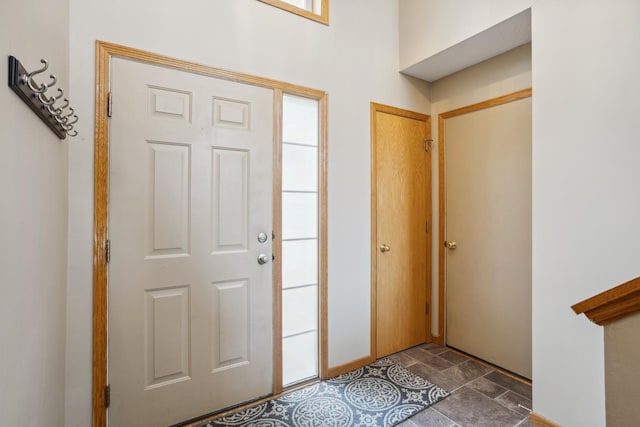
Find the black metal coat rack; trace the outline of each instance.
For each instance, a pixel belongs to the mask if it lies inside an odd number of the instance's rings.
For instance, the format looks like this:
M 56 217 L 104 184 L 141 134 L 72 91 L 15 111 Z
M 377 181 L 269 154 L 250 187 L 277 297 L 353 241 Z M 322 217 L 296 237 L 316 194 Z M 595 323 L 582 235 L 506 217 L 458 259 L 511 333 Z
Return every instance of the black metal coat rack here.
M 78 134 L 74 127 L 78 120 L 78 116 L 74 114 L 74 109 L 69 106 L 69 100 L 64 98 L 64 89 L 57 88 L 58 96 L 48 96 L 47 91 L 55 85 L 57 81 L 55 75 L 51 74 L 49 83 L 39 84 L 35 82 L 34 77 L 39 74 L 44 73 L 48 68 L 48 61 L 42 58 L 40 63 L 44 64 L 42 68 L 31 73 L 27 72 L 18 59 L 9 55 L 9 70 L 8 74 L 9 80 L 9 86 L 34 112 L 60 139 L 65 139 L 67 136 L 74 137 Z M 63 99 L 64 105 L 57 102 L 61 99 Z

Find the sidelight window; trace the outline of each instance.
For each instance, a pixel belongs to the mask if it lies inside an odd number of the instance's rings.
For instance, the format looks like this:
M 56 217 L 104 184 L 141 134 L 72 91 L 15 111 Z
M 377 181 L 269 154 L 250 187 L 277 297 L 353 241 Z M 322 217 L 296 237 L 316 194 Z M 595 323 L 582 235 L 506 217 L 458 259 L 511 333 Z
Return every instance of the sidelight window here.
M 318 250 L 319 246 L 319 191 L 318 178 L 319 148 L 319 100 L 284 94 L 283 99 L 282 122 L 282 305 L 282 349 L 283 385 L 286 386 L 318 376 L 319 298 Z

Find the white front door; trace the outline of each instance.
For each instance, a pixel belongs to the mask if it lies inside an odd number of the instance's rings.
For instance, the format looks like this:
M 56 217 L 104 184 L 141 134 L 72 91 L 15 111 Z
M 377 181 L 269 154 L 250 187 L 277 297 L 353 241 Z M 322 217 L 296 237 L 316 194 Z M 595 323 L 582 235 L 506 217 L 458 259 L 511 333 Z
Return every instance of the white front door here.
M 111 88 L 113 103 L 110 146 L 110 196 L 109 231 L 111 258 L 109 277 L 109 380 L 111 387 L 110 426 L 123 427 L 169 425 L 272 393 L 273 380 L 272 261 L 273 90 L 120 59 L 113 59 Z

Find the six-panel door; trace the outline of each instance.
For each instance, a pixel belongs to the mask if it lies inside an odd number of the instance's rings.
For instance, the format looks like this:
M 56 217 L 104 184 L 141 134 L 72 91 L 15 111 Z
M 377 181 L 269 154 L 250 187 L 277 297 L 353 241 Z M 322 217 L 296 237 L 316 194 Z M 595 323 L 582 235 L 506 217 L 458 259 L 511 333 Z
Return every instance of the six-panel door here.
M 111 386 L 110 425 L 115 426 L 152 426 L 172 424 L 272 393 L 273 378 L 272 283 L 272 208 L 273 90 L 115 58 L 112 63 L 113 114 L 111 124 L 109 229 L 112 254 L 109 277 L 109 379 Z M 267 263 L 258 264 L 258 256 L 266 254 Z M 266 243 L 257 240 L 260 233 L 268 235 Z

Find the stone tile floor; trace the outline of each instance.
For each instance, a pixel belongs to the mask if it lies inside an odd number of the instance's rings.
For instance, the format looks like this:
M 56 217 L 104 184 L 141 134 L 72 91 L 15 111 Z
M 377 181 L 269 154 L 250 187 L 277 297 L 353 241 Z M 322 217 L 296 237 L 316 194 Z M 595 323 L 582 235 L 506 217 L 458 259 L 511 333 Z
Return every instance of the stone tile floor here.
M 433 343 L 418 346 L 390 356 L 396 362 L 450 392 L 450 396 L 408 419 L 398 426 L 403 427 L 532 427 L 528 420 L 529 410 L 532 406 L 531 397 L 531 386 L 525 383 L 464 355 Z

